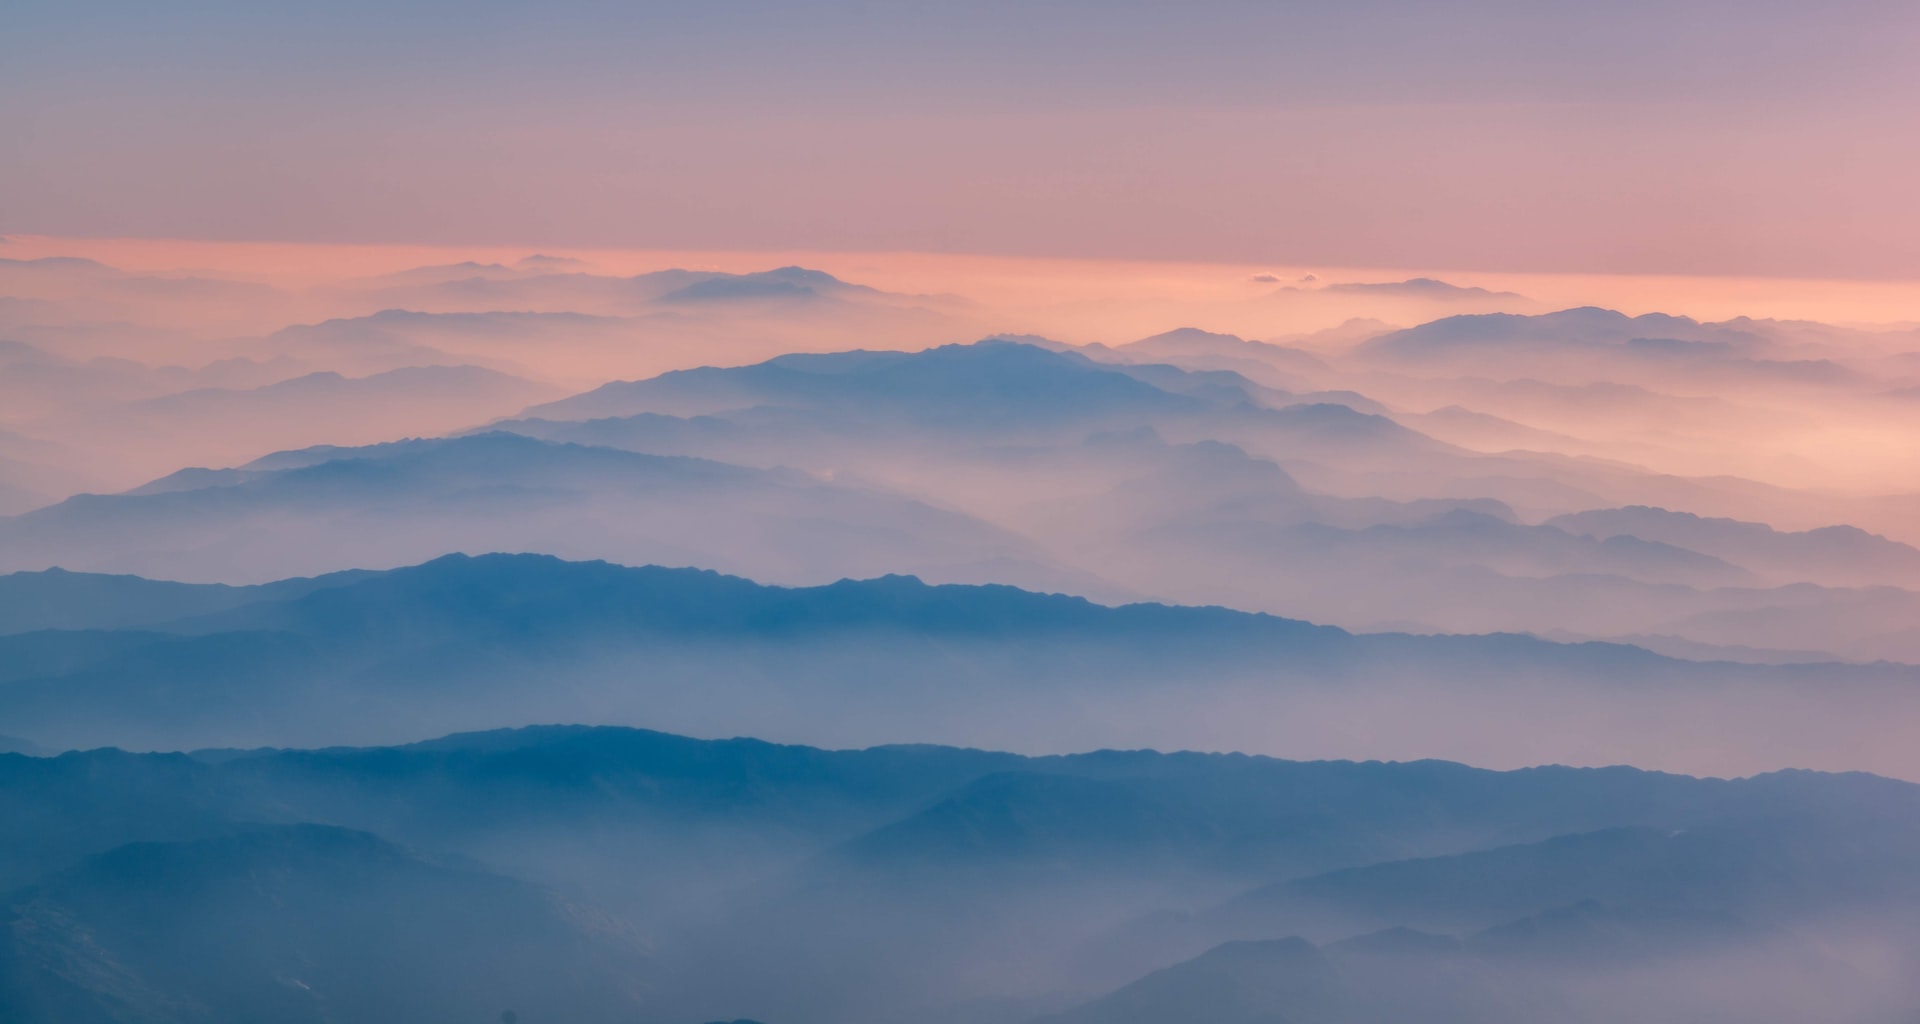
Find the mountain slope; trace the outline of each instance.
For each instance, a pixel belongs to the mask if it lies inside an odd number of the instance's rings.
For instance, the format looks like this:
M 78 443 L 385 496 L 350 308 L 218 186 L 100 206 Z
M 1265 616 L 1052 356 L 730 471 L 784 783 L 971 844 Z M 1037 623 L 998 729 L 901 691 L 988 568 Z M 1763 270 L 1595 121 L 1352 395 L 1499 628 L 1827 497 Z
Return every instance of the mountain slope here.
M 541 550 L 566 556 L 712 566 L 781 581 L 817 581 L 894 571 L 986 575 L 979 565 L 1000 564 L 1012 578 L 1038 581 L 1048 575 L 1025 542 L 977 521 L 881 491 L 823 482 L 800 473 L 539 441 L 510 433 L 285 454 L 233 471 L 190 471 L 127 494 L 79 497 L 0 523 L 0 547 L 9 568 L 34 569 L 50 566 L 241 582 L 417 561 L 450 551 Z
M 649 380 L 611 383 L 584 395 L 530 408 L 525 415 L 551 419 L 587 419 L 650 412 L 691 416 L 767 404 L 852 414 L 902 417 L 909 423 L 987 431 L 1005 430 L 1007 417 L 1022 428 L 1076 421 L 1123 412 L 1133 414 L 1195 410 L 1199 402 L 1169 393 L 1079 356 L 1011 342 L 989 341 L 968 345 L 952 345 L 916 353 L 855 351 L 820 355 L 787 355 L 747 367 L 679 370 Z
M 1920 580 L 1920 549 L 1845 525 L 1802 531 L 1778 531 L 1765 524 L 1724 518 L 1712 518 L 1647 506 L 1630 507 L 1592 510 L 1553 518 L 1550 524 L 1571 532 L 1603 538 L 1626 536 L 1676 545 L 1715 556 L 1788 580 L 1815 580 L 1843 585 L 1913 585 Z
M 1048 1024 L 1155 1024 L 1176 1020 L 1204 1020 L 1211 1024 L 1330 1024 L 1359 1019 L 1353 1005 L 1356 1001 L 1334 964 L 1312 945 L 1298 938 L 1227 943 L 1187 962 L 1155 972 L 1111 994 L 1068 1013 L 1042 1018 Z
M 567 905 L 546 892 L 480 871 L 432 865 L 364 833 L 312 826 L 289 826 L 185 843 L 139 843 L 118 847 L 9 897 L 0 955 L 0 1004 L 17 1024 L 138 1021 L 219 1022 L 247 1019 L 299 1022 L 493 1019 L 509 1008 L 543 1019 L 624 1022 L 643 1009 L 646 984 L 644 946 L 610 920 Z

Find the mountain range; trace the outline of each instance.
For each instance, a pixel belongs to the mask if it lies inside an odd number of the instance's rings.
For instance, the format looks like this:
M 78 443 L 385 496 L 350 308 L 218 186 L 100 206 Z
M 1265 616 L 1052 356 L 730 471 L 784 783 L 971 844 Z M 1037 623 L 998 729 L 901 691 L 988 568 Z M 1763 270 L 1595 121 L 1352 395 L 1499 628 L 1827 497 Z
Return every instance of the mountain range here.
M 12 734 L 54 750 L 107 744 L 146 749 L 385 742 L 535 721 L 643 724 L 701 734 L 749 734 L 836 746 L 926 740 L 1041 751 L 1060 745 L 1228 748 L 1319 756 L 1446 756 L 1507 765 L 1553 759 L 1745 773 L 1779 762 L 1917 773 L 1901 724 L 1920 696 L 1920 678 L 1909 666 L 1757 665 L 1673 659 L 1625 645 L 1552 643 L 1519 636 L 1363 634 L 1223 608 L 1104 604 L 1001 586 L 930 585 L 903 575 L 788 589 L 705 571 L 566 562 L 546 556 L 484 555 L 236 588 L 53 571 L 0 577 L 0 718 Z M 1407 713 L 1388 719 L 1355 715 L 1389 700 Z M 1711 732 L 1714 744 L 1677 741 Z
M 292 1019 L 542 1016 L 580 1020 L 1030 1020 L 1147 1021 L 1178 1005 L 1225 1020 L 1382 1021 L 1426 1003 L 1445 1020 L 1523 1021 L 1528 1004 L 1577 1007 L 1590 990 L 1612 1014 L 1746 1013 L 1784 1022 L 1791 1007 L 1681 983 L 1687 971 L 1754 958 L 1850 1023 L 1903 991 L 1897 979 L 1850 974 L 1814 948 L 1846 940 L 1912 958 L 1920 790 L 1873 776 L 1787 772 L 1739 780 L 1700 779 L 1619 768 L 1495 772 L 1438 762 L 1290 762 L 1259 757 L 1115 751 L 1049 758 L 930 746 L 829 750 L 744 740 L 704 741 L 638 730 L 551 727 L 471 734 L 391 748 L 0 755 L 0 807 L 16 825 L 0 848 L 6 919 L 0 983 L 21 1021 Z M 399 906 L 404 924 L 375 927 Z

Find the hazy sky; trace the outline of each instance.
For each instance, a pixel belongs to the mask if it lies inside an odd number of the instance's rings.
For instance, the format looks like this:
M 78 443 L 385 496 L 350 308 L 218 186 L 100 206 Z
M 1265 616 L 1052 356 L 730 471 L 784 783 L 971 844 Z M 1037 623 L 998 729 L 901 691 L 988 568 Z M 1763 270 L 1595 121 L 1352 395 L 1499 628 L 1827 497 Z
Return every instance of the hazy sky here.
M 1528 270 L 1920 278 L 1920 60 L 1920 5 L 1909 2 L 1436 2 L 1429 0 L 1108 2 L 647 2 L 176 3 L 9 0 L 0 11 L 0 233 L 612 247 L 873 249 Z

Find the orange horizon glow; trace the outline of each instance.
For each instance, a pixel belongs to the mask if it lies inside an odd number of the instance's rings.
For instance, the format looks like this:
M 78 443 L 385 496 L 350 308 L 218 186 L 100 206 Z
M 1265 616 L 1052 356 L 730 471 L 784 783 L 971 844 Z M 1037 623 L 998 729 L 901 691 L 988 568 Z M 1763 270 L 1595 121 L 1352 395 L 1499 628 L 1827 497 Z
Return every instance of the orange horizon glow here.
M 1741 318 L 1819 321 L 1839 325 L 1897 327 L 1920 323 L 1920 281 L 1718 275 L 1588 274 L 1483 271 L 1425 267 L 1302 265 L 1016 256 L 898 251 L 766 250 L 685 250 L 322 243 L 143 238 L 89 238 L 13 235 L 0 244 L 0 258 L 74 257 L 92 259 L 124 270 L 161 275 L 203 274 L 294 287 L 307 287 L 462 261 L 506 264 L 536 253 L 581 259 L 599 273 L 624 276 L 671 268 L 745 272 L 799 264 L 889 291 L 920 294 L 950 294 L 1041 318 L 1057 330 L 1069 323 L 1088 323 L 1092 330 L 1067 328 L 1060 341 L 1124 340 L 1139 336 L 1155 316 L 1213 312 L 1222 322 L 1172 323 L 1237 333 L 1319 329 L 1340 322 L 1251 314 L 1243 308 L 1248 300 L 1309 277 L 1319 282 L 1389 282 L 1424 277 L 1526 297 L 1530 312 L 1593 305 L 1636 315 L 1656 312 L 1711 321 Z

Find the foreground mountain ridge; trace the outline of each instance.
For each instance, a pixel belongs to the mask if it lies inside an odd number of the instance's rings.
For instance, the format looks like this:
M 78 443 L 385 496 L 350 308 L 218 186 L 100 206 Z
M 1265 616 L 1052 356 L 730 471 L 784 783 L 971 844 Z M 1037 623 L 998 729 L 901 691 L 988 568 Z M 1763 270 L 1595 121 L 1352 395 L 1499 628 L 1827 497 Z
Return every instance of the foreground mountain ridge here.
M 0 999 L 25 1023 L 215 1022 L 255 1014 L 293 1021 L 438 1019 L 443 1014 L 607 1021 L 873 1021 L 911 1019 L 985 995 L 1001 1001 L 985 1020 L 1019 1024 L 1078 992 L 1071 1020 L 1146 1021 L 1172 986 L 1188 1010 L 1228 1020 L 1385 1021 L 1369 993 L 1407 986 L 1443 1007 L 1520 1024 L 1519 1008 L 1483 997 L 1504 972 L 1557 956 L 1595 984 L 1641 966 L 1767 949 L 1840 913 L 1896 920 L 1920 889 L 1920 786 L 1863 775 L 1786 771 L 1730 781 L 1619 768 L 1492 771 L 1447 762 L 1305 762 L 1244 755 L 1112 750 L 1036 757 L 943 746 L 890 746 L 842 750 L 607 727 L 545 726 L 457 735 L 397 747 L 136 754 L 104 749 L 43 758 L 0 754 L 0 810 L 15 827 L 0 848 Z M 1304 989 L 1273 972 L 1282 961 L 1304 970 L 1342 969 Z M 1524 856 L 1536 881 L 1504 887 L 1499 865 Z M 405 925 L 369 940 L 367 923 L 405 907 Z M 1622 869 L 1594 871 L 1595 852 L 1631 853 Z M 404 975 L 374 965 L 382 956 L 414 965 Z M 1217 982 L 1195 990 L 1175 981 L 1196 972 Z M 445 954 L 382 953 L 418 942 Z M 1462 971 L 1478 981 L 1464 990 L 1440 978 Z M 1724 879 L 1698 874 L 1704 850 Z M 1139 989 L 1131 976 L 1173 972 Z

